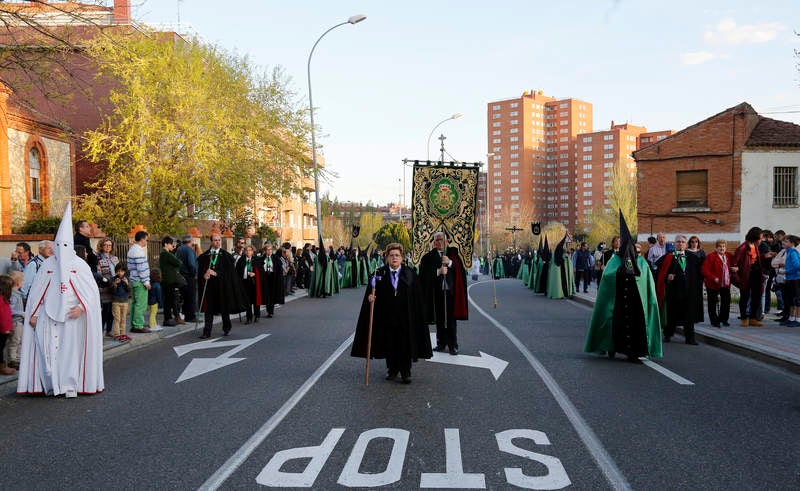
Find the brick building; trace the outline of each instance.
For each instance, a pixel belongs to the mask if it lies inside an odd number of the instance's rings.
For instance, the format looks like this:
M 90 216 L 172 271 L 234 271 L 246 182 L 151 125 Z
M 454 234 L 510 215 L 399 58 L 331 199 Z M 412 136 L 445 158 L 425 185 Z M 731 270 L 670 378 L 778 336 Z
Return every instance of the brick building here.
M 621 177 L 628 180 L 631 186 L 636 186 L 636 163 L 631 154 L 643 145 L 649 145 L 653 142 L 659 141 L 674 132 L 669 130 L 648 133 L 646 127 L 636 126 L 628 123 L 616 124 L 612 121 L 608 130 L 601 130 L 577 135 L 574 145 L 574 154 L 578 157 L 575 172 L 575 194 L 574 219 L 577 227 L 586 232 L 591 231 L 592 215 L 600 211 L 608 213 L 613 212 L 609 207 L 611 203 L 608 194 L 615 171 L 621 173 Z M 566 190 L 563 185 L 558 191 Z
M 575 154 L 571 151 L 577 134 L 592 131 L 592 104 L 574 98 L 560 99 L 544 95 L 542 91 L 526 91 L 519 97 L 489 102 L 487 108 L 488 146 L 490 154 L 487 164 L 487 202 L 492 222 L 516 223 L 536 216 L 543 222 L 560 221 L 569 227 L 575 226 L 574 197 Z
M 114 0 L 113 7 L 75 2 L 42 3 L 34 2 L 4 2 L 0 17 L 4 26 L 0 33 L 0 43 L 18 46 L 17 63 L 7 63 L 0 67 L 0 78 L 15 90 L 14 98 L 17 104 L 26 108 L 48 123 L 59 128 L 73 139 L 75 150 L 75 174 L 73 194 L 83 194 L 86 190 L 84 184 L 93 179 L 99 171 L 99 166 L 91 164 L 82 151 L 79 138 L 87 130 L 97 128 L 111 109 L 108 99 L 109 92 L 114 85 L 113 81 L 97 78 L 97 67 L 85 56 L 82 46 L 86 41 L 108 31 L 136 32 L 141 29 L 130 19 L 130 0 Z
M 738 244 L 751 226 L 799 232 L 798 171 L 800 164 L 800 126 L 758 115 L 748 103 L 741 103 L 633 153 L 638 167 L 638 219 L 639 241 L 663 230 L 669 237 L 678 233 L 698 235 L 705 244 L 721 238 Z
M 86 184 L 93 181 L 104 165 L 91 163 L 82 150 L 80 139 L 85 131 L 98 128 L 113 108 L 107 97 L 116 84 L 113 80 L 98 78 L 98 67 L 83 53 L 86 41 L 104 33 L 115 32 L 153 35 L 151 30 L 136 23 L 131 17 L 131 0 L 113 0 L 113 6 L 73 2 L 3 2 L 0 11 L 0 43 L 17 47 L 19 63 L 0 63 L 0 79 L 16 90 L 8 102 L 26 114 L 35 114 L 40 128 L 48 126 L 50 133 L 57 133 L 71 145 L 72 173 L 66 178 L 42 179 L 43 199 L 39 200 L 32 193 L 22 194 L 12 190 L 10 199 L 5 199 L 7 188 L 0 190 L 0 217 L 3 230 L 10 226 L 12 214 L 15 225 L 35 216 L 40 209 L 46 214 L 60 214 L 64 207 L 51 209 L 49 192 L 68 186 L 63 195 L 81 195 L 88 191 Z M 276 229 L 284 240 L 297 244 L 316 240 L 317 232 L 315 205 L 310 196 L 314 189 L 313 178 L 303 178 L 299 193 L 276 200 L 256 197 L 248 204 L 259 224 L 266 224 Z M 181 42 L 182 35 L 170 30 L 155 33 L 162 42 Z M 8 178 L 3 170 L 0 180 Z M 0 172 L 4 165 L 0 154 Z M 318 164 L 324 168 L 324 158 Z M 46 149 L 43 143 L 36 148 Z M 57 168 L 50 164 L 49 171 Z
M 12 232 L 12 228 L 21 225 L 30 217 L 59 216 L 63 213 L 66 201 L 72 194 L 74 179 L 71 163 L 74 159 L 74 148 L 69 137 L 57 127 L 40 120 L 34 115 L 14 104 L 12 91 L 0 81 L 0 234 L 7 235 Z

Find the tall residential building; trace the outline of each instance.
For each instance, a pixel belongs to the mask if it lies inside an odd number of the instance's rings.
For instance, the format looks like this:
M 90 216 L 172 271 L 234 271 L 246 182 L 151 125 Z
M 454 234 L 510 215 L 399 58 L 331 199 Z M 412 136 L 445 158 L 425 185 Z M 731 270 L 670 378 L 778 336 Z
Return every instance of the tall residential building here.
M 670 131 L 648 132 L 645 127 L 611 122 L 609 130 L 593 131 L 592 104 L 575 98 L 557 99 L 535 91 L 522 93 L 522 97 L 488 102 L 488 161 L 486 181 L 479 183 L 478 198 L 488 205 L 489 217 L 494 226 L 523 225 L 531 221 L 560 222 L 570 230 L 588 231 L 591 226 L 591 213 L 610 205 L 608 194 L 612 175 L 618 163 L 632 185 L 636 185 L 636 164 L 631 155 L 633 151 L 657 142 L 674 132 Z M 479 202 L 479 219 L 486 220 L 486 211 Z
M 572 229 L 576 223 L 576 205 L 575 196 L 577 156 L 573 150 L 577 135 L 592 131 L 592 104 L 575 98 L 559 99 L 544 95 L 542 91 L 523 92 L 520 97 L 496 101 L 488 103 L 488 146 L 490 154 L 487 169 L 487 202 L 492 223 L 514 224 L 536 220 L 544 222 L 559 221 Z

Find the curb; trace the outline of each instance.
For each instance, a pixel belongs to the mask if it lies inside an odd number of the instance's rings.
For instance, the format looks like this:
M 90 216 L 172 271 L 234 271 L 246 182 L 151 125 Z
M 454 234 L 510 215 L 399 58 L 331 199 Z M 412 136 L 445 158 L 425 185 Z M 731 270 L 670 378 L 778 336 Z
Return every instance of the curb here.
M 103 359 L 104 361 L 132 352 L 159 342 L 164 339 L 179 335 L 195 329 L 195 323 L 187 323 L 182 325 L 171 327 L 155 333 L 134 334 L 131 340 L 126 342 L 108 341 L 104 337 L 103 352 Z M 13 375 L 0 377 L 0 396 L 5 396 L 16 392 L 18 375 Z M 301 289 L 297 289 L 296 293 L 285 298 L 285 304 L 308 296 L 306 290 Z M 222 324 L 221 318 L 217 318 L 212 325 Z M 202 329 L 202 321 L 198 320 L 196 325 L 198 329 Z
M 695 336 L 704 343 L 713 346 L 748 357 L 800 375 L 800 367 L 794 359 L 777 352 L 769 350 L 758 344 L 735 338 L 725 336 L 724 332 L 718 333 L 702 325 L 695 325 Z M 574 295 L 571 300 L 590 307 L 594 306 L 594 300 L 582 295 Z M 676 333 L 683 335 L 683 329 L 680 327 L 676 327 Z

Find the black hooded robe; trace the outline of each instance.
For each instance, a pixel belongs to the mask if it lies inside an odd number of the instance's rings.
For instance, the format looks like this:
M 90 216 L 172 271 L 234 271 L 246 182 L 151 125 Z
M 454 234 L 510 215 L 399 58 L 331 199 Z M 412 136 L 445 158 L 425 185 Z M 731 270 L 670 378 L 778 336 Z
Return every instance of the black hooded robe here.
M 375 276 L 376 280 L 370 358 L 377 359 L 387 359 L 387 366 L 390 372 L 394 371 L 392 367 L 397 367 L 397 371 L 410 371 L 411 362 L 421 358 L 427 359 L 433 357 L 429 331 L 424 320 L 421 284 L 417 275 L 410 268 L 402 266 L 399 272 L 398 287 L 396 293 L 390 278 L 390 270 L 388 266 L 382 266 L 376 270 Z M 370 308 L 368 297 L 373 287 L 368 286 L 363 299 L 350 356 L 366 358 Z

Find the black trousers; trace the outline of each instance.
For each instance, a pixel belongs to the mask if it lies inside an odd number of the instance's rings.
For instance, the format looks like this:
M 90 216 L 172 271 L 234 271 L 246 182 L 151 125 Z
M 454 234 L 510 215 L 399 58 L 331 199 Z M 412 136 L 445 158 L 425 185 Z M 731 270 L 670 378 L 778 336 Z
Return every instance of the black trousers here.
M 711 323 L 715 325 L 724 322 L 728 322 L 729 318 L 731 294 L 730 293 L 730 287 L 724 287 L 717 290 L 706 288 L 707 295 L 709 319 Z M 719 301 L 719 308 L 718 305 L 718 299 Z
M 175 306 L 175 285 L 171 284 L 162 284 L 162 293 L 164 305 L 163 306 L 163 313 L 164 323 L 165 323 L 173 319 L 177 314 Z
M 587 291 L 592 279 L 592 270 L 587 269 L 580 271 L 575 271 L 575 287 L 576 291 L 580 291 L 580 287 L 581 279 L 583 279 L 584 287 L 584 291 Z
M 387 371 L 391 376 L 400 373 L 402 377 L 407 377 L 410 375 L 412 360 L 407 356 L 397 356 L 393 354 L 387 356 L 386 361 L 387 367 Z
M 749 277 L 749 284 L 740 289 L 740 302 L 739 300 L 740 314 L 742 319 L 759 319 L 761 312 L 762 298 L 763 294 L 762 289 L 762 278 L 760 272 L 752 271 Z M 749 315 L 746 314 L 749 307 Z
M 453 314 L 454 298 L 452 291 L 443 292 L 437 291 L 434 297 L 434 303 L 437 331 L 436 329 L 437 347 L 449 346 L 451 348 L 458 348 L 456 321 Z
M 191 322 L 195 321 L 197 312 L 197 277 L 186 274 L 182 274 L 186 281 L 186 286 L 181 288 L 181 293 L 183 300 L 182 310 L 184 318 L 187 322 Z
M 212 331 L 214 314 L 209 313 L 205 314 L 204 322 L 203 335 L 210 336 Z M 230 316 L 228 313 L 220 314 L 222 321 L 222 326 L 223 332 L 227 334 L 231 331 L 231 323 Z
M 106 333 L 110 333 L 112 329 L 113 325 L 112 302 L 108 301 L 101 304 L 101 315 L 103 328 Z

